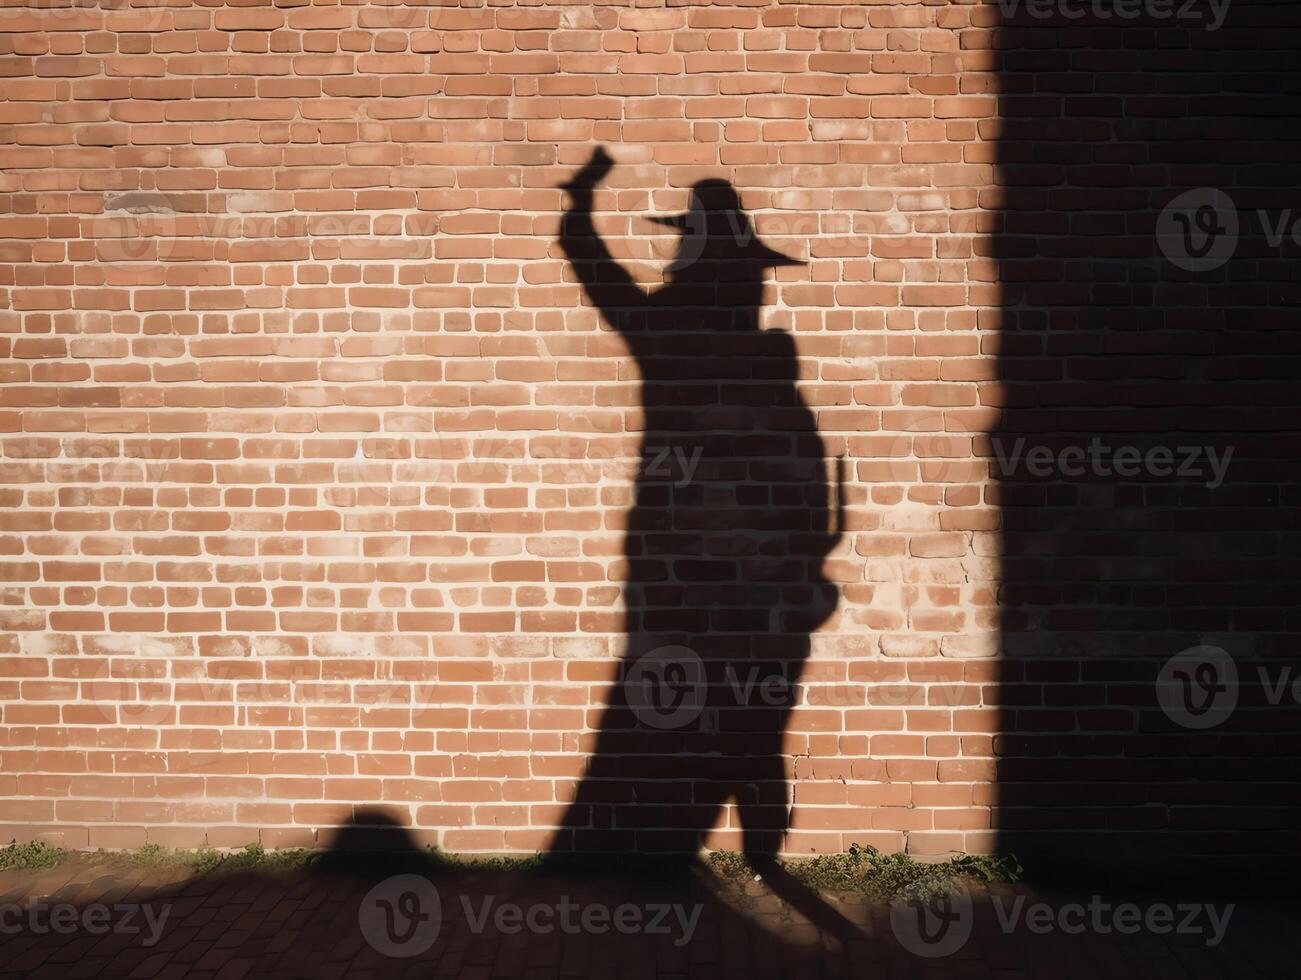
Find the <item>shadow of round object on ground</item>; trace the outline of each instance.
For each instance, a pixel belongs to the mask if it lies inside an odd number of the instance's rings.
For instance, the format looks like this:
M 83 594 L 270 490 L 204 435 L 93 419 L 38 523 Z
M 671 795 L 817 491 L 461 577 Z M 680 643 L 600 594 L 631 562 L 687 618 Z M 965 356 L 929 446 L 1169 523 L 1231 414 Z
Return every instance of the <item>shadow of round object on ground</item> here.
M 385 876 L 405 872 L 429 874 L 439 869 L 440 864 L 430 852 L 420 847 L 409 830 L 388 814 L 379 810 L 364 810 L 356 813 L 350 821 L 337 829 L 328 849 L 320 854 L 312 863 L 311 868 L 317 872 L 358 876 Z

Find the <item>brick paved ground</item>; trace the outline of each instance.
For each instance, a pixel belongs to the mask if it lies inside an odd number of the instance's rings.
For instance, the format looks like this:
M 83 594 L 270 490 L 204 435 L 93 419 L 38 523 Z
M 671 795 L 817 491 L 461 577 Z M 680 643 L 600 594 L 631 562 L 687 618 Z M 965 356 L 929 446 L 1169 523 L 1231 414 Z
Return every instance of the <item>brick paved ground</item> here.
M 1297 958 L 1296 905 L 1236 904 L 1219 944 L 1208 946 L 1209 924 L 1204 911 L 1179 935 L 1104 933 L 1087 926 L 1075 935 L 1059 929 L 1033 933 L 1022 920 L 1009 934 L 998 917 L 1041 900 L 1059 912 L 1069 899 L 1012 889 L 976 894 L 970 918 L 957 917 L 955 949 L 946 956 L 924 956 L 888 908 L 846 895 L 821 895 L 831 917 L 848 921 L 840 939 L 810 924 L 759 882 L 740 889 L 704 879 L 672 883 L 616 878 L 548 877 L 510 872 L 448 872 L 434 877 L 441 914 L 419 921 L 402 884 L 383 874 L 245 873 L 185 879 L 180 873 L 72 866 L 49 871 L 0 874 L 0 904 L 5 907 L 0 949 L 0 977 L 116 978 L 367 977 L 697 977 L 967 977 L 1032 978 L 1293 976 Z M 636 915 L 647 929 L 583 929 L 582 916 L 597 908 L 615 916 L 622 905 L 625 926 Z M 39 933 L 55 905 L 76 905 L 82 925 Z M 396 931 L 383 932 L 381 900 L 394 903 Z M 536 932 L 508 917 L 516 905 L 533 913 Z M 99 920 L 84 917 L 93 902 L 109 907 Z M 557 929 L 562 906 L 578 930 Z M 128 920 L 125 905 L 147 904 L 150 918 L 136 910 Z M 676 909 L 649 929 L 664 904 Z M 1173 925 L 1189 917 L 1189 909 L 1174 910 Z M 361 909 L 379 909 L 375 918 L 363 918 Z M 38 929 L 32 929 L 31 908 L 38 912 Z M 686 942 L 683 921 L 694 923 Z M 1154 903 L 1139 902 L 1145 916 Z

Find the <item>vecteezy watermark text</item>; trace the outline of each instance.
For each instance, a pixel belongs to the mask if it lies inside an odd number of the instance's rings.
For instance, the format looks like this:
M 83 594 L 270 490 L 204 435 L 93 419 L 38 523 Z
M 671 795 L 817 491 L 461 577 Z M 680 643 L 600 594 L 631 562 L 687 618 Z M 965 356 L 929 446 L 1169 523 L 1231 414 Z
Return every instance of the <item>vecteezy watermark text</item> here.
M 692 941 L 703 909 L 703 904 L 684 905 L 679 903 L 623 903 L 613 906 L 593 901 L 577 901 L 564 894 L 554 901 L 502 901 L 492 895 L 475 896 L 463 894 L 456 897 L 465 927 L 474 935 L 492 934 L 505 936 L 526 932 L 535 936 L 555 933 L 600 935 L 613 931 L 624 935 L 670 936 L 674 946 L 681 947 Z M 428 878 L 413 873 L 391 876 L 370 889 L 359 906 L 358 919 L 363 937 L 375 950 L 393 958 L 410 958 L 428 951 L 438 939 L 444 920 L 442 895 Z
M 52 933 L 68 935 L 73 933 L 132 935 L 144 934 L 141 946 L 153 947 L 160 939 L 172 906 L 164 903 L 157 909 L 148 904 L 126 903 L 111 904 L 92 903 L 81 906 L 66 902 L 51 903 L 45 900 L 37 900 L 25 906 L 13 903 L 0 904 L 0 934 L 12 935 L 25 932 L 39 935 Z
M 1006 478 L 1023 468 L 1030 476 L 1046 478 L 1055 475 L 1076 478 L 1085 476 L 1131 478 L 1146 476 L 1157 478 L 1202 479 L 1210 490 L 1222 485 L 1234 452 L 1233 446 L 1222 451 L 1212 446 L 1154 446 L 1144 449 L 1135 445 L 1111 446 L 1094 436 L 1087 444 L 1057 448 L 1041 445 L 1027 448 L 1027 438 L 1019 437 L 1010 446 L 1000 438 L 993 438 L 992 445 L 1001 475 Z
M 1086 903 L 1067 903 L 1056 905 L 1045 902 L 1031 902 L 1024 896 L 991 896 L 993 908 L 1001 929 L 1009 935 L 1022 926 L 1032 934 L 1064 933 L 1077 934 L 1088 932 L 1101 935 L 1146 933 L 1154 935 L 1170 934 L 1203 936 L 1207 947 L 1216 947 L 1222 942 L 1235 907 L 1232 902 L 1221 907 L 1207 903 L 1154 904 L 1142 906 L 1132 903 L 1112 904 L 1095 895 Z
M 644 455 L 648 458 L 644 466 L 643 475 L 648 478 L 671 481 L 675 487 L 681 488 L 691 483 L 703 452 L 703 447 L 696 446 L 689 457 L 686 452 L 686 448 L 682 446 L 663 446 L 655 447 L 647 446 Z
M 477 933 L 485 932 L 489 924 L 499 934 L 508 935 L 527 930 L 531 934 L 543 935 L 558 932 L 565 934 L 602 934 L 612 930 L 622 934 L 673 935 L 673 946 L 682 946 L 691 941 L 703 909 L 702 905 L 687 906 L 675 903 L 649 903 L 643 906 L 632 903 L 622 903 L 612 908 L 600 903 L 578 903 L 563 895 L 554 903 L 538 902 L 525 905 L 511 902 L 499 903 L 491 896 L 481 899 L 475 909 L 470 897 L 462 895 L 460 901 L 471 931 Z
M 991 895 L 987 897 L 998 929 L 1008 936 L 1020 931 L 1036 935 L 1058 934 L 1135 935 L 1173 935 L 1201 937 L 1206 947 L 1218 947 L 1223 941 L 1236 905 L 1230 903 L 1219 906 L 1208 903 L 1114 903 L 1094 894 L 1087 902 L 1056 903 L 1034 900 L 1024 895 Z M 977 907 L 972 895 L 960 889 L 946 893 L 921 897 L 902 895 L 892 904 L 890 916 L 891 929 L 900 944 L 915 955 L 931 959 L 951 955 L 963 947 L 972 934 Z
M 1005 20 L 1013 20 L 1023 9 L 1030 19 L 1044 21 L 1055 18 L 1070 22 L 1077 22 L 1087 18 L 1105 23 L 1111 21 L 1176 21 L 1205 23 L 1207 32 L 1219 31 L 1227 15 L 1233 0 L 998 0 L 998 6 Z

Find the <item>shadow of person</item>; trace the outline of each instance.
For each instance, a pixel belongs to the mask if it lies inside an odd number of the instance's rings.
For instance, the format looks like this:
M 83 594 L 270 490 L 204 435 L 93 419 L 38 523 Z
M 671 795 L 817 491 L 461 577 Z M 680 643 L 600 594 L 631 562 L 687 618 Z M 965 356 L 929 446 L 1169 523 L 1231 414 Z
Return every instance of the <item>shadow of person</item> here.
M 823 560 L 841 536 L 839 502 L 832 512 L 822 440 L 796 386 L 797 357 L 791 336 L 759 326 L 766 270 L 797 263 L 758 242 L 734 188 L 724 180 L 705 180 L 693 186 L 688 213 L 658 220 L 683 233 L 665 284 L 648 295 L 614 258 L 592 223 L 593 190 L 614 163 L 601 148 L 565 188 L 570 198 L 559 241 L 590 301 L 626 342 L 639 368 L 644 418 L 639 469 L 624 539 L 626 648 L 587 769 L 551 846 L 551 854 L 651 856 L 660 864 L 689 863 L 733 804 L 744 853 L 771 881 L 784 875 L 774 860 L 790 824 L 784 738 L 813 632 L 837 606 L 837 589 L 823 576 Z

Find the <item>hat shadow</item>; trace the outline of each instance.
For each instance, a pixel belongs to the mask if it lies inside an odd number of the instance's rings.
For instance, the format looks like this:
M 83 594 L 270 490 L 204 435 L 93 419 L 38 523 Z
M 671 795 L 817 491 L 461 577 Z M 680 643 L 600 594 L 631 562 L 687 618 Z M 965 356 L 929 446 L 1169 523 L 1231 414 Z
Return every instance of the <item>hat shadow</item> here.
M 727 263 L 733 266 L 726 274 L 730 278 L 749 270 L 749 274 L 762 276 L 765 269 L 803 265 L 800 261 L 768 247 L 761 242 L 735 188 L 728 181 L 716 178 L 699 181 L 691 188 L 689 209 L 681 214 L 650 217 L 652 222 L 678 230 L 682 233 L 677 255 L 666 270 L 671 273 L 682 273 L 694 268 L 697 278 L 718 274 L 716 263 Z

